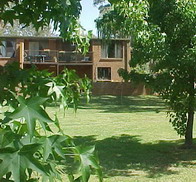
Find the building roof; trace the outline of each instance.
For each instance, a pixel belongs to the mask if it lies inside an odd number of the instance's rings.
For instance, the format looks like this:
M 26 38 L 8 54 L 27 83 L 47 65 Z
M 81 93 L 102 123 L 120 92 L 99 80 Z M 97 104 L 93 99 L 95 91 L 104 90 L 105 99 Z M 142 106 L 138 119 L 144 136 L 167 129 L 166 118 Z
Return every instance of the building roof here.
M 4 36 L 0 36 L 0 40 L 2 38 L 8 38 L 23 39 L 60 39 L 58 40 L 63 39 L 62 37 L 58 37 L 52 36 L 54 37 L 49 37 L 45 36 L 47 37 L 33 36 L 21 36 L 7 35 L 2 35 Z M 126 41 L 130 41 L 130 39 L 126 38 L 112 38 L 109 40 L 120 40 L 118 41 L 122 40 Z M 100 38 L 91 38 L 91 40 L 103 40 Z

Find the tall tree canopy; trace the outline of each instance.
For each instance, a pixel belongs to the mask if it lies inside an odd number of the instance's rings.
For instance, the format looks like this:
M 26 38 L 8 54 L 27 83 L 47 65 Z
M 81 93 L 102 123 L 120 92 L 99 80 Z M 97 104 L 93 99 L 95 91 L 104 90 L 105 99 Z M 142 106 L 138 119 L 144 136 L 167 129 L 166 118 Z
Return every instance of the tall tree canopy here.
M 120 74 L 123 76 L 128 76 L 131 80 L 141 79 L 152 86 L 166 101 L 173 112 L 170 112 L 170 121 L 174 127 L 175 130 L 181 135 L 185 135 L 185 143 L 189 148 L 192 144 L 192 137 L 194 114 L 196 104 L 195 100 L 196 86 L 195 88 L 196 76 L 196 5 L 196 0 L 161 0 L 157 1 L 153 0 L 124 0 L 120 1 L 114 0 L 109 0 L 111 6 L 111 10 L 97 20 L 97 25 L 98 29 L 105 38 L 116 37 L 131 37 L 133 49 L 132 59 L 130 63 L 132 70 L 129 74 L 121 69 Z M 138 65 L 145 65 L 149 64 L 149 69 L 144 72 L 139 72 Z

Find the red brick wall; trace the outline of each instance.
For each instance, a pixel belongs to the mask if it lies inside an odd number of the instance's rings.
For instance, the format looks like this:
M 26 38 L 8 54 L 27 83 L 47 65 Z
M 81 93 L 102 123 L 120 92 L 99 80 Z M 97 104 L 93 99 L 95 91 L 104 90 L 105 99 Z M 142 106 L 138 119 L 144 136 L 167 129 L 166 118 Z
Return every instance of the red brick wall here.
M 123 58 L 101 58 L 101 41 L 96 39 L 91 41 L 92 45 L 93 57 L 93 81 L 98 81 L 97 76 L 97 68 L 100 67 L 110 67 L 111 69 L 111 82 L 121 82 L 122 80 L 121 76 L 120 78 L 117 72 L 119 68 L 129 69 L 129 67 L 128 63 L 130 59 L 130 45 L 128 41 L 123 41 Z
M 151 89 L 147 88 L 144 84 L 138 84 L 136 85 L 131 83 L 119 82 L 94 82 L 93 85 L 92 94 L 95 95 L 122 95 L 126 96 L 133 95 L 151 95 L 152 93 Z
M 55 75 L 57 75 L 57 65 L 53 64 L 46 64 L 48 65 L 44 64 L 45 65 L 41 64 L 35 64 L 35 66 L 36 66 L 38 70 L 47 70 Z M 29 69 L 27 68 L 31 68 L 31 65 L 29 64 L 24 64 L 24 68 Z

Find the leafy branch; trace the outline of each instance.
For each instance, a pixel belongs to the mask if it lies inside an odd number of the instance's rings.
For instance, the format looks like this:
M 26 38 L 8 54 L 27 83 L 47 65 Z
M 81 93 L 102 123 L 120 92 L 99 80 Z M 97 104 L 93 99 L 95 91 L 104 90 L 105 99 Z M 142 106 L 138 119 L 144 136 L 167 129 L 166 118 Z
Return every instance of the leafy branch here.
M 1 85 L 0 89 L 3 94 L 0 99 L 0 102 L 4 110 L 1 114 L 0 127 L 0 181 L 7 181 L 23 182 L 32 181 L 49 181 L 53 182 L 57 179 L 62 181 L 61 174 L 66 172 L 64 169 L 68 166 L 68 162 L 69 158 L 76 158 L 72 163 L 73 166 L 78 165 L 78 174 L 76 178 L 73 171 L 67 172 L 68 175 L 71 182 L 76 181 L 87 182 L 93 171 L 97 173 L 101 182 L 102 180 L 102 173 L 96 156 L 94 147 L 87 147 L 75 146 L 72 138 L 64 134 L 60 127 L 57 114 L 53 120 L 46 111 L 46 107 L 50 103 L 56 102 L 56 106 L 62 105 L 64 109 L 68 108 L 72 104 L 76 111 L 80 98 L 83 94 L 89 96 L 90 82 L 88 78 L 79 78 L 74 71 L 64 70 L 63 74 L 53 78 L 47 71 L 38 71 L 34 69 L 26 70 L 21 70 L 13 65 L 8 65 L 0 74 Z M 54 126 L 58 129 L 59 133 L 54 134 L 53 130 Z

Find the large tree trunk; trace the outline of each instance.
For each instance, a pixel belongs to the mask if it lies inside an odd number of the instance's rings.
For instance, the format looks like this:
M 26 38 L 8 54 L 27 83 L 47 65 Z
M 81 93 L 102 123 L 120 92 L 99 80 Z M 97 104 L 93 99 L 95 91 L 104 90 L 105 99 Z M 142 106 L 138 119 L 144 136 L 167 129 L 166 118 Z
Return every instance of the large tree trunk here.
M 194 115 L 194 111 L 189 111 L 188 115 L 188 119 L 187 124 L 185 136 L 185 145 L 187 148 L 191 148 L 193 143 L 193 127 Z
M 195 98 L 194 81 L 194 75 L 193 73 L 190 77 L 190 81 L 189 83 L 190 85 L 188 103 L 189 101 L 188 112 L 188 119 L 186 128 L 185 139 L 185 147 L 187 148 L 191 148 L 193 144 L 193 128 L 194 116 L 194 112 Z

